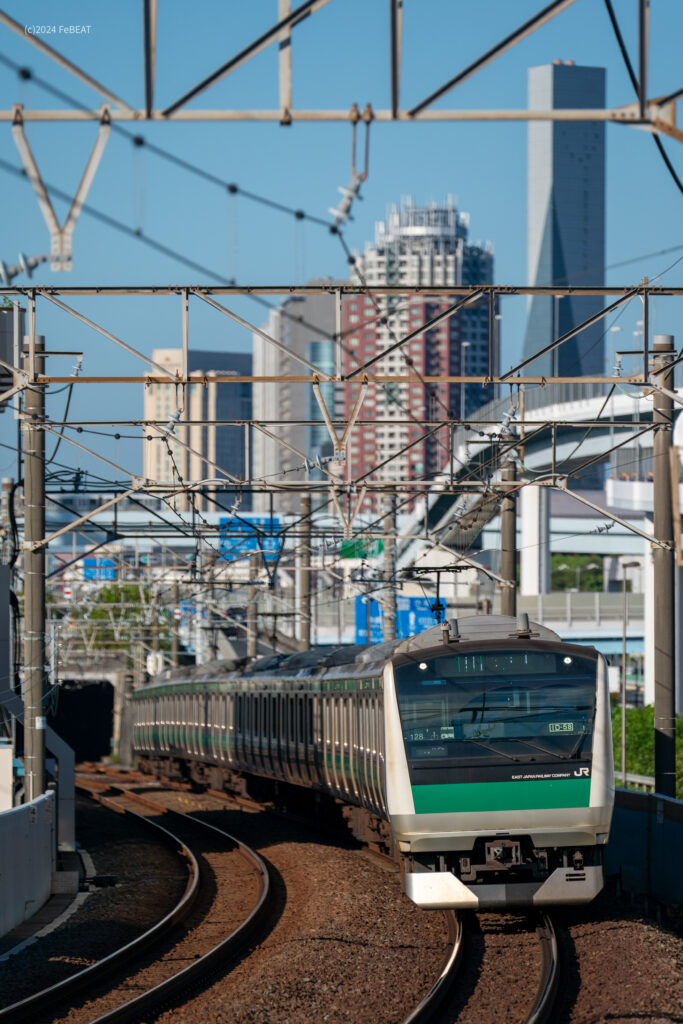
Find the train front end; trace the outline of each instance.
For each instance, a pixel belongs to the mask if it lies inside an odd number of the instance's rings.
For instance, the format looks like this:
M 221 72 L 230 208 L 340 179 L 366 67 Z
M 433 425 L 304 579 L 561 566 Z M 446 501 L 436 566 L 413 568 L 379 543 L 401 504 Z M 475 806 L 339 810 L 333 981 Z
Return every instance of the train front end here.
M 491 909 L 587 903 L 603 888 L 602 853 L 608 838 L 614 797 L 614 782 L 608 685 L 605 661 L 593 648 L 563 644 L 554 633 L 534 624 L 520 630 L 515 619 L 488 616 L 463 621 L 453 630 L 432 629 L 398 647 L 384 674 L 387 808 L 399 848 L 405 859 L 405 892 L 419 907 Z

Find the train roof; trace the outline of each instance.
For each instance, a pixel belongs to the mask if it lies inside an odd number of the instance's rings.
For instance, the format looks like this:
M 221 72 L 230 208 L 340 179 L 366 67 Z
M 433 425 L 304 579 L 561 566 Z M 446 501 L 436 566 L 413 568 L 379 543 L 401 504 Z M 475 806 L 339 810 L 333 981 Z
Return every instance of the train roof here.
M 148 686 L 188 683 L 219 682 L 247 682 L 273 678 L 330 679 L 363 676 L 378 676 L 391 657 L 442 646 L 446 623 L 442 623 L 414 636 L 378 644 L 315 648 L 295 653 L 281 653 L 259 658 L 247 667 L 236 661 L 214 661 L 199 665 L 170 670 L 155 678 Z M 498 615 L 478 615 L 450 621 L 448 628 L 454 643 L 457 629 L 457 642 L 465 643 L 498 641 L 519 642 L 525 639 L 559 642 L 560 638 L 555 632 L 535 622 L 529 622 L 526 616 L 518 618 Z
M 530 621 L 527 616 L 477 615 L 463 618 L 450 620 L 449 632 L 452 636 L 457 630 L 458 642 L 518 641 L 526 638 L 559 643 L 561 639 L 556 632 L 538 623 Z M 407 654 L 414 651 L 441 646 L 443 634 L 447 622 L 430 628 L 417 635 L 403 639 L 395 647 L 395 654 Z

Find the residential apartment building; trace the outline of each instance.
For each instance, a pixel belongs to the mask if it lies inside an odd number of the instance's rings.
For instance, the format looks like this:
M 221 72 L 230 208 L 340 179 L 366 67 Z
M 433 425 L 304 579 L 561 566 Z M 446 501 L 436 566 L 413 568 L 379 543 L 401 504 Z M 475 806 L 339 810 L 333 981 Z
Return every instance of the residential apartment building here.
M 499 339 L 488 302 L 484 301 L 463 309 L 420 334 L 373 365 L 370 373 L 399 377 L 397 381 L 369 388 L 361 414 L 363 424 L 352 432 L 346 470 L 346 480 L 387 482 L 428 479 L 446 467 L 449 459 L 450 420 L 468 416 L 492 397 L 493 388 L 444 382 L 426 384 L 402 382 L 399 378 L 411 376 L 487 375 L 496 371 Z M 436 317 L 456 301 L 449 287 L 493 283 L 493 247 L 469 242 L 469 215 L 460 212 L 450 196 L 444 204 L 416 207 L 409 197 L 389 210 L 387 220 L 376 225 L 375 240 L 356 258 L 354 280 L 359 283 L 359 295 L 346 298 L 343 308 L 343 362 L 345 375 Z M 365 285 L 443 286 L 443 296 L 385 297 L 375 301 L 363 291 Z M 361 383 L 344 390 L 344 412 L 348 419 Z M 368 497 L 363 508 L 378 512 L 380 501 Z M 422 437 L 440 420 L 445 426 L 427 438 Z
M 158 431 L 144 428 L 143 451 L 143 475 L 148 479 L 180 490 L 188 482 L 211 481 L 209 488 L 229 480 L 221 470 L 240 480 L 248 480 L 251 474 L 250 431 L 247 426 L 226 424 L 222 420 L 250 420 L 252 416 L 252 386 L 249 382 L 221 383 L 215 379 L 222 376 L 250 376 L 252 372 L 252 355 L 245 353 L 190 350 L 188 357 L 188 370 L 192 381 L 185 389 L 170 382 L 144 385 L 144 418 L 158 423 L 163 429 L 170 426 L 173 430 L 160 437 Z M 216 499 L 224 506 L 241 495 L 241 509 L 251 509 L 251 495 L 230 484 L 226 493 L 209 496 L 196 496 L 194 507 L 201 511 L 219 511 Z M 155 349 L 151 357 L 172 373 L 182 374 L 182 349 Z M 180 493 L 173 501 L 178 510 L 188 510 L 192 503 Z
M 254 385 L 253 398 L 254 419 L 262 424 L 271 436 L 257 429 L 252 432 L 253 477 L 256 482 L 263 480 L 274 483 L 300 481 L 321 475 L 316 471 L 305 468 L 303 455 L 310 461 L 330 454 L 329 435 L 310 384 L 283 379 Z M 292 296 L 272 311 L 263 329 L 265 333 L 286 347 L 286 352 L 257 335 L 253 335 L 253 357 L 254 375 L 283 378 L 308 375 L 310 371 L 295 356 L 301 356 L 326 373 L 334 370 L 335 299 L 332 280 L 316 280 L 309 283 L 330 285 L 330 293 Z M 338 389 L 333 385 L 322 384 L 321 391 L 332 416 L 343 416 Z M 278 495 L 277 506 L 280 513 L 295 513 L 299 510 L 300 496 L 284 492 Z M 269 495 L 255 493 L 254 510 L 266 515 L 270 507 Z

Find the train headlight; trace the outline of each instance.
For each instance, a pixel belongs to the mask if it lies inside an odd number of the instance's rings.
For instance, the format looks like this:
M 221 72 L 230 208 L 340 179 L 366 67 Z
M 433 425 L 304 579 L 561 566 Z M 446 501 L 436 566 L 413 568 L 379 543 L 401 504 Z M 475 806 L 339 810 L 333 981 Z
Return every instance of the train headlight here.
M 562 660 L 564 660 L 564 664 L 569 665 L 571 664 L 573 659 L 571 657 L 567 656 Z
M 428 667 L 427 663 L 425 662 L 420 662 L 418 668 L 423 671 L 427 669 Z

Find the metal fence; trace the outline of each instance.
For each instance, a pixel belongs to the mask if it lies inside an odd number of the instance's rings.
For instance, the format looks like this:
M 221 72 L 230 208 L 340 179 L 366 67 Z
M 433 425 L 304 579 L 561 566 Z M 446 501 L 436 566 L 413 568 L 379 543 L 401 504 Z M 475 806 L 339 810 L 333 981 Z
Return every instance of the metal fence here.
M 652 793 L 645 793 L 618 789 L 609 843 L 606 848 L 605 869 L 607 877 L 617 877 L 625 890 L 635 895 L 653 899 L 662 904 L 683 904 L 683 874 L 681 870 L 679 852 L 683 845 L 683 802 Z

